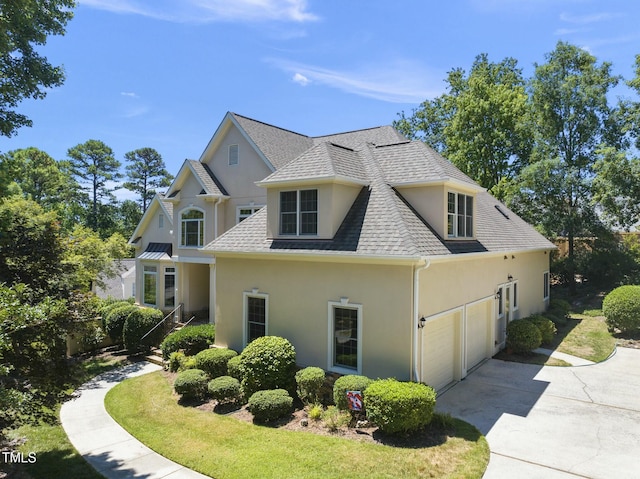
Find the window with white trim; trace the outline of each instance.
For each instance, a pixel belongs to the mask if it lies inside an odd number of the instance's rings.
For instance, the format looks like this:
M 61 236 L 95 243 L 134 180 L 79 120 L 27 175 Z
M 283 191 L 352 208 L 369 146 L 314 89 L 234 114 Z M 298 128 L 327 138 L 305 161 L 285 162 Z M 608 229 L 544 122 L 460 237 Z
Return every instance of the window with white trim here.
M 545 301 L 549 299 L 549 292 L 550 284 L 549 280 L 550 280 L 549 272 L 548 271 L 543 273 L 543 300 L 546 300 Z
M 239 145 L 235 144 L 231 145 L 229 145 L 228 152 L 228 164 L 229 166 L 233 166 L 238 165 L 239 161 Z
M 164 270 L 164 306 L 167 308 L 175 308 L 175 280 L 176 276 L 175 267 L 165 267 Z
M 329 369 L 332 371 L 346 373 L 358 373 L 361 371 L 362 341 L 362 306 L 358 305 L 350 304 L 346 301 L 329 302 L 329 338 L 330 344 L 329 351 Z
M 157 290 L 157 267 L 145 265 L 143 268 L 143 300 L 144 304 L 156 306 Z
M 245 344 L 248 344 L 258 337 L 266 336 L 268 329 L 268 295 L 263 293 L 249 293 L 245 292 L 243 295 L 244 328 L 245 334 Z
M 249 217 L 261 209 L 264 206 L 240 206 L 237 208 L 236 223 L 239 223 L 245 219 Z
M 503 285 L 498 288 L 497 294 L 498 304 L 498 316 L 499 318 L 503 317 L 504 313 L 504 303 L 503 301 L 504 289 Z
M 158 226 L 159 228 L 163 228 L 164 226 L 164 214 L 159 214 L 158 219 Z
M 293 191 L 280 191 L 280 234 L 301 236 L 306 235 L 314 235 L 318 234 L 318 190 L 297 190 Z
M 204 244 L 204 213 L 198 209 L 188 209 L 181 214 L 181 240 L 180 245 L 184 247 L 202 247 Z
M 448 192 L 447 211 L 447 233 L 450 238 L 473 238 L 473 196 L 466 195 L 452 192 Z

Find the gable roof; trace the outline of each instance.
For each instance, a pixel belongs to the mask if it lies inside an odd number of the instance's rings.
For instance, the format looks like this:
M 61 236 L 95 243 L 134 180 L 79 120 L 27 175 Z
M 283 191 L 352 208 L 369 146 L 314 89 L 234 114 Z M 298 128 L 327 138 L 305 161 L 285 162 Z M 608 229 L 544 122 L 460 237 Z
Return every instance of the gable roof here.
M 266 237 L 267 225 L 267 207 L 234 227 L 204 248 L 215 253 L 235 253 L 332 255 L 343 257 L 373 257 L 395 259 L 448 256 L 466 253 L 494 253 L 510 251 L 554 249 L 553 245 L 529 225 L 486 192 L 468 177 L 445 163 L 447 161 L 430 148 L 421 146 L 421 142 L 404 142 L 384 147 L 365 144 L 347 154 L 342 160 L 353 159 L 352 165 L 361 165 L 360 175 L 366 180 L 358 196 L 332 239 L 271 239 Z M 410 174 L 400 170 L 408 167 L 419 181 L 429 182 L 445 180 L 460 182 L 477 191 L 476 237 L 473 241 L 448 240 L 440 237 L 391 184 L 409 184 Z M 264 180 L 264 185 L 276 181 L 309 179 L 311 172 L 326 173 L 334 146 L 324 141 L 283 169 Z
M 202 188 L 201 194 L 223 197 L 229 195 L 219 180 L 215 176 L 207 164 L 194 160 L 186 159 L 180 170 L 176 176 L 172 184 L 167 192 L 166 198 L 174 198 L 179 192 L 189 175 L 194 177 Z
M 151 219 L 157 208 L 161 208 L 165 214 L 165 218 L 171 225 L 173 222 L 173 203 L 166 200 L 162 194 L 158 193 L 153 198 L 131 236 L 128 243 L 133 245 L 137 244 L 142 234 L 142 232 L 146 227 Z

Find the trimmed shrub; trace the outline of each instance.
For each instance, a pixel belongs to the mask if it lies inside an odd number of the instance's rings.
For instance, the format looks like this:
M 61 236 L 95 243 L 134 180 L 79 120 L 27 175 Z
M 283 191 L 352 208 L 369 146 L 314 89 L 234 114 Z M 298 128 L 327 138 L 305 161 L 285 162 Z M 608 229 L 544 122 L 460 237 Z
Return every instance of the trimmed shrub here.
M 286 416 L 291 412 L 293 404 L 293 399 L 285 389 L 273 389 L 271 390 L 260 390 L 251 395 L 248 402 L 248 410 L 253 414 L 255 422 L 269 422 Z
M 221 376 L 209 381 L 207 387 L 209 395 L 220 403 L 239 402 L 242 397 L 242 392 L 240 382 L 235 378 L 228 376 Z
M 318 402 L 319 393 L 325 379 L 325 371 L 318 367 L 307 367 L 296 372 L 295 377 L 298 395 L 303 402 L 307 404 Z
M 206 395 L 208 378 L 204 371 L 196 369 L 189 369 L 178 373 L 174 382 L 174 389 L 176 393 L 181 395 L 184 399 L 200 399 Z
M 240 368 L 241 356 L 237 355 L 229 359 L 227 363 L 227 371 L 228 375 L 235 378 L 241 382 L 243 377 Z
M 612 332 L 617 329 L 624 333 L 629 332 L 634 332 L 640 330 L 640 286 L 636 285 L 625 285 L 615 289 L 605 296 L 602 308 L 609 331 Z
M 114 303 L 115 306 L 107 310 L 103 317 L 104 330 L 114 342 L 121 342 L 123 338 L 123 331 L 125 322 L 129 315 L 136 311 L 138 307 L 127 302 Z
M 137 308 L 126 318 L 122 333 L 124 346 L 128 351 L 133 352 L 148 349 L 152 346 L 158 344 L 162 338 L 163 332 L 161 327 L 157 328 L 142 340 L 142 337 L 158 324 L 163 319 L 164 315 L 161 310 L 153 308 Z
M 364 399 L 368 419 L 375 424 L 384 432 L 393 434 L 417 431 L 429 424 L 432 418 L 436 402 L 436 393 L 434 389 L 424 384 L 412 382 L 401 382 L 394 379 L 381 379 L 372 382 L 366 389 Z
M 207 348 L 214 343 L 215 337 L 215 330 L 214 325 L 209 325 L 187 326 L 168 335 L 164 340 L 160 346 L 165 360 L 168 359 L 171 353 L 181 350 L 187 355 L 194 355 Z
M 183 369 L 181 367 L 186 357 L 184 353 L 180 351 L 178 351 L 170 354 L 168 362 L 168 368 L 170 372 L 176 372 Z
M 365 391 L 369 385 L 374 381 L 366 376 L 356 375 L 345 375 L 337 379 L 334 384 L 333 393 L 334 404 L 341 410 L 349 410 L 347 397 L 346 395 L 347 391 L 361 391 L 364 398 Z
M 296 354 L 293 345 L 285 338 L 274 336 L 264 336 L 254 340 L 241 352 L 240 368 L 242 375 L 242 385 L 245 395 L 249 397 L 254 393 L 261 390 L 284 389 L 295 394 L 295 381 L 294 376 L 296 368 Z
M 527 319 L 535 325 L 539 329 L 541 336 L 542 344 L 547 344 L 551 343 L 554 339 L 557 330 L 554 322 L 550 319 L 540 315 L 533 315 Z
M 548 311 L 557 316 L 562 317 L 567 317 L 570 311 L 571 307 L 570 303 L 564 300 L 560 299 L 552 299 L 550 301 Z
M 507 347 L 516 353 L 526 354 L 539 347 L 542 342 L 542 336 L 539 329 L 531 322 L 525 319 L 518 319 L 510 322 L 507 326 L 507 336 L 506 341 Z
M 237 356 L 237 352 L 226 348 L 210 348 L 199 352 L 195 357 L 197 370 L 198 369 L 204 370 L 212 379 L 222 376 L 226 376 L 228 373 L 227 362 L 233 357 Z

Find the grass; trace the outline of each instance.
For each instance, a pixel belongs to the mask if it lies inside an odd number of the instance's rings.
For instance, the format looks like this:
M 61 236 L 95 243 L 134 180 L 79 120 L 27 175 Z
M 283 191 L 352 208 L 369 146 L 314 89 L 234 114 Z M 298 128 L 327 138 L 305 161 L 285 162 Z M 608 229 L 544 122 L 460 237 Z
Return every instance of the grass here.
M 567 327 L 563 328 L 558 332 L 558 336 L 561 340 L 557 346 L 557 351 L 586 359 L 595 362 L 600 362 L 608 358 L 615 348 L 616 340 L 608 330 L 605 322 L 602 317 L 594 317 L 584 314 L 578 314 L 572 313 L 568 322 Z
M 295 477 L 308 479 L 321 478 L 407 478 L 420 477 L 443 478 L 480 478 L 488 465 L 489 453 L 487 442 L 475 427 L 455 419 L 456 433 L 438 446 L 419 448 L 406 448 L 366 443 L 337 437 L 283 430 L 246 423 L 233 418 L 179 405 L 166 378 L 159 372 L 124 381 L 108 392 L 105 403 L 108 412 L 130 433 L 160 454 L 199 472 L 218 479 Z
M 32 464 L 20 464 L 13 468 L 11 477 L 37 479 L 103 479 L 102 475 L 96 472 L 77 452 L 68 439 L 59 421 L 59 415 L 60 404 L 58 403 L 55 416 L 58 420 L 55 424 L 37 424 L 25 425 L 7 432 L 7 437 L 24 443 L 15 449 L 27 458 L 29 453 L 36 453 L 36 462 Z M 82 360 L 72 366 L 73 370 L 73 380 L 69 392 L 96 375 L 113 369 L 122 365 L 126 362 L 126 357 L 108 356 L 98 356 Z M 0 471 L 3 471 L 2 461 L 0 461 Z

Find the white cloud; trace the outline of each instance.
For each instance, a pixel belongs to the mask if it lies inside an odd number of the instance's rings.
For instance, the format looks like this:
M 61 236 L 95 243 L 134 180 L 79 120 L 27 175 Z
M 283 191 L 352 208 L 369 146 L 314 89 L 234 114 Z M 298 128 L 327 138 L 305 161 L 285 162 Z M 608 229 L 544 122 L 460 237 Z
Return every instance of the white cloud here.
M 324 85 L 350 93 L 392 103 L 419 103 L 428 98 L 434 98 L 443 92 L 443 74 L 431 72 L 421 64 L 412 61 L 402 60 L 361 67 L 355 70 L 334 70 L 318 66 L 298 63 L 280 59 L 270 59 L 265 60 L 283 71 L 294 73 L 294 80 L 303 78 L 310 82 Z
M 121 92 L 120 95 L 122 96 L 134 98 L 139 98 L 137 94 L 134 92 Z
M 174 0 L 155 0 L 151 1 L 137 0 L 79 0 L 81 5 L 121 14 L 134 14 L 172 22 L 185 23 L 205 23 L 219 21 L 245 21 L 249 22 L 280 21 L 295 22 L 299 23 L 317 20 L 318 16 L 308 11 L 307 0 L 182 0 L 178 2 Z
M 305 86 L 309 84 L 310 80 L 306 77 L 300 73 L 296 72 L 292 78 L 294 82 L 300 84 L 301 86 Z
M 583 25 L 596 23 L 610 20 L 621 17 L 623 15 L 612 13 L 606 12 L 597 13 L 584 15 L 573 15 L 566 13 L 562 13 L 560 16 L 560 20 L 568 23 L 577 24 Z

